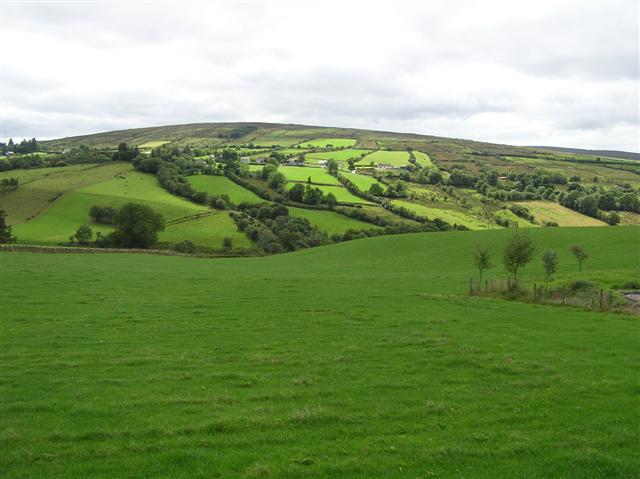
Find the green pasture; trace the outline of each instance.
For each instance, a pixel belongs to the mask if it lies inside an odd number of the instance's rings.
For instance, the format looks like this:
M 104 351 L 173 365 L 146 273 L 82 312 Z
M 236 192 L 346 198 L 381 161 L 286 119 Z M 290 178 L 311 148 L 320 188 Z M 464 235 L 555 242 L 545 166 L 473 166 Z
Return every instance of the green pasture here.
M 587 216 L 563 206 L 557 203 L 548 201 L 527 201 L 525 202 L 519 202 L 516 204 L 526 207 L 534 216 L 536 221 L 541 223 L 549 221 L 558 223 L 559 226 L 606 226 L 606 223 L 598 219 Z
M 350 229 L 358 230 L 375 229 L 380 228 L 375 225 L 355 219 L 346 216 L 332 211 L 310 209 L 304 208 L 288 207 L 289 215 L 295 217 L 299 217 L 307 219 L 312 224 L 316 226 L 319 230 L 327 232 L 330 235 L 336 233 L 343 233 Z
M 409 164 L 410 154 L 406 151 L 394 151 L 378 150 L 364 157 L 358 164 L 358 166 L 366 166 L 371 164 L 378 165 L 382 163 L 390 165 L 394 167 L 401 167 Z
M 499 210 L 494 213 L 494 217 L 503 220 L 508 220 L 511 224 L 515 224 L 521 228 L 526 228 L 535 227 L 539 225 L 534 224 L 527 220 L 518 216 L 508 209 L 503 210 Z
M 448 223 L 462 225 L 470 229 L 475 230 L 491 228 L 497 228 L 497 225 L 487 220 L 471 214 L 455 209 L 450 209 L 428 206 L 422 204 L 410 202 L 405 200 L 391 200 L 391 203 L 399 207 L 403 207 L 421 216 L 427 217 L 432 220 L 438 218 Z
M 313 187 L 316 187 L 323 191 L 324 194 L 333 193 L 339 203 L 371 204 L 372 203 L 364 199 L 358 197 L 354 195 L 342 186 L 315 185 L 314 183 Z M 295 182 L 290 182 L 286 184 L 286 188 L 290 189 L 294 186 Z
M 107 180 L 131 172 L 133 168 L 130 163 L 111 163 L 99 165 L 77 165 L 53 168 L 22 170 L 13 170 L 5 173 L 7 177 L 19 177 L 20 185 L 18 189 L 0 194 L 0 203 L 7 212 L 9 224 L 16 224 L 23 223 L 43 213 L 58 199 L 64 194 L 76 191 L 81 188 L 90 184 Z
M 357 149 L 350 148 L 346 149 L 331 151 L 313 152 L 305 154 L 305 162 L 316 163 L 323 160 L 326 161 L 333 159 L 341 163 L 346 163 L 350 159 L 358 161 L 363 154 L 367 154 L 371 152 L 371 150 Z
M 206 175 L 196 175 L 187 177 L 188 181 L 196 191 L 204 191 L 210 195 L 219 195 L 226 194 L 234 203 L 238 204 L 243 202 L 252 203 L 261 203 L 263 200 L 251 191 L 235 183 L 226 177 L 222 176 Z
M 627 478 L 640 476 L 638 396 L 638 321 L 636 317 L 465 296 L 470 276 L 475 275 L 469 257 L 476 244 L 487 245 L 497 258 L 510 230 L 384 236 L 264 258 L 202 259 L 145 255 L 0 253 L 2 334 L 0 338 L 2 441 L 1 468 L 6 478 L 31 477 L 346 477 Z M 531 229 L 537 250 L 533 263 L 522 270 L 525 282 L 542 278 L 540 256 L 547 247 L 561 252 L 559 279 L 577 277 L 577 266 L 567 250 L 578 241 L 591 253 L 581 277 L 586 280 L 629 280 L 638 277 L 638 227 Z M 498 265 L 487 276 L 503 277 L 505 273 Z
M 367 192 L 373 184 L 379 184 L 386 191 L 386 186 L 378 181 L 378 180 L 371 176 L 356 173 L 344 172 L 339 173 L 355 184 L 360 191 Z
M 340 184 L 336 177 L 329 174 L 326 168 L 313 167 L 283 166 L 279 166 L 278 171 L 284 174 L 288 181 L 299 182 L 307 182 L 310 177 L 312 182 L 310 183 L 328 185 L 338 185 Z
M 159 241 L 165 243 L 178 243 L 185 240 L 189 240 L 198 245 L 220 250 L 223 246 L 223 240 L 231 237 L 233 248 L 250 248 L 252 244 L 245 234 L 238 231 L 234 221 L 230 217 L 228 212 L 216 212 L 209 215 L 169 225 L 159 234 Z
M 429 167 L 433 166 L 432 160 L 431 159 L 428 154 L 418 151 L 414 150 L 413 155 L 415 156 L 416 160 L 421 167 Z

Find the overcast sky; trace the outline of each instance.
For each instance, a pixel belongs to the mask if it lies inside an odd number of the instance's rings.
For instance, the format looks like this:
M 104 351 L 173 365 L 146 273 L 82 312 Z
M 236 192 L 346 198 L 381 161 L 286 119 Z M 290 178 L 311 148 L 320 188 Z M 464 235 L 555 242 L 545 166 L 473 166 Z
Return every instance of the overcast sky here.
M 125 128 L 209 121 L 266 121 L 365 128 L 439 135 L 522 145 L 547 145 L 639 151 L 639 2 L 507 2 L 347 1 L 237 1 L 215 2 L 2 2 L 0 60 L 2 69 L 1 136 L 51 138 Z

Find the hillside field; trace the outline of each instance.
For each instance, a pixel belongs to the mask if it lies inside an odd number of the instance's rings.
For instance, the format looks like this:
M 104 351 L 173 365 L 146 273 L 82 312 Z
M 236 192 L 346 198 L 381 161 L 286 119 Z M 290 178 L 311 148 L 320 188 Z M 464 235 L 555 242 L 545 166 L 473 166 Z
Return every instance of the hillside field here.
M 204 259 L 128 254 L 66 254 L 0 253 L 2 328 L 0 338 L 2 445 L 0 461 L 3 477 L 354 477 L 628 478 L 640 476 L 638 396 L 638 321 L 636 317 L 465 296 L 469 277 L 474 274 L 469 255 L 476 244 L 488 245 L 496 257 L 512 231 L 426 233 L 379 237 L 262 258 Z M 577 268 L 567 249 L 579 241 L 591 254 L 581 278 L 616 283 L 638 277 L 638 227 L 531 229 L 537 247 L 534 261 L 522 271 L 525 282 L 541 278 L 540 255 L 545 248 L 557 249 L 562 256 L 558 279 L 575 278 Z M 495 267 L 488 277 L 503 277 L 502 267 Z

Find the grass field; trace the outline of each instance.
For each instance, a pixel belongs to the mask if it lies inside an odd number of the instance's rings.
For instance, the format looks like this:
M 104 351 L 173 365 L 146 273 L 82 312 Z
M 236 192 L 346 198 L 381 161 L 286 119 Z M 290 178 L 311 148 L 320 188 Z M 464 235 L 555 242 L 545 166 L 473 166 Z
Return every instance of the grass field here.
M 264 201 L 254 193 L 246 189 L 223 176 L 203 175 L 196 175 L 186 177 L 196 191 L 206 191 L 209 195 L 222 194 L 228 195 L 233 202 L 237 204 L 244 202 L 253 203 L 259 203 Z
M 640 476 L 638 397 L 638 319 L 627 316 L 464 296 L 472 270 L 468 256 L 476 243 L 488 245 L 496 255 L 511 231 L 495 230 L 479 232 L 449 232 L 378 237 L 272 257 L 210 260 L 140 255 L 106 255 L 2 253 L 0 304 L 2 311 L 1 360 L 2 469 L 4 477 L 355 477 L 627 478 Z M 567 249 L 578 241 L 591 253 L 583 278 L 638 277 L 638 227 L 613 228 L 538 228 L 531 231 L 538 247 L 534 263 L 523 270 L 525 280 L 542 276 L 539 256 L 546 247 L 561 251 L 560 277 L 576 274 Z M 505 274 L 497 267 L 488 276 Z
M 606 226 L 605 222 L 582 214 L 556 203 L 547 201 L 528 201 L 516 203 L 525 207 L 534 215 L 536 221 L 541 222 L 551 221 L 557 223 L 561 226 Z
M 95 183 L 67 192 L 46 207 L 39 215 L 32 219 L 14 226 L 14 232 L 20 242 L 37 243 L 53 243 L 66 242 L 79 226 L 90 222 L 89 210 L 94 205 L 119 207 L 130 201 L 146 204 L 164 216 L 166 221 L 193 215 L 207 210 L 205 206 L 197 205 L 184 199 L 170 194 L 159 185 L 156 178 L 149 174 L 128 171 L 120 174 L 116 177 Z M 110 228 L 92 223 L 91 228 L 96 232 L 109 232 Z
M 433 166 L 433 164 L 430 157 L 425 153 L 418 151 L 413 150 L 413 153 L 419 165 L 424 168 L 424 167 L 428 167 Z
M 372 164 L 377 165 L 381 163 L 388 164 L 395 167 L 401 167 L 409 164 L 410 154 L 406 151 L 392 151 L 380 150 L 372 153 L 361 160 L 358 164 L 358 166 L 366 166 Z
M 2 208 L 7 211 L 9 224 L 16 224 L 23 223 L 46 210 L 57 199 L 63 194 L 75 191 L 90 184 L 107 180 L 132 171 L 132 165 L 125 163 L 111 163 L 104 165 L 78 165 L 53 168 L 22 170 L 14 170 L 4 173 L 2 177 L 17 177 L 20 182 L 20 186 L 17 190 L 0 194 Z
M 341 174 L 355 184 L 360 190 L 364 192 L 368 191 L 373 184 L 379 184 L 386 191 L 386 186 L 371 176 L 361 174 L 346 172 L 341 172 Z
M 145 141 L 144 143 L 137 145 L 142 149 L 150 149 L 159 147 L 170 142 L 170 140 L 153 140 L 151 141 Z
M 400 207 L 404 207 L 417 214 L 432 219 L 439 218 L 453 225 L 454 224 L 462 225 L 473 230 L 477 230 L 491 228 L 497 228 L 498 226 L 486 220 L 458 210 L 434 207 L 424 205 L 403 200 L 390 200 L 393 204 Z
M 284 174 L 288 181 L 305 182 L 310 178 L 312 183 L 319 184 L 338 185 L 340 184 L 336 177 L 330 175 L 325 168 L 313 167 L 281 166 L 277 170 Z
M 509 221 L 512 225 L 515 223 L 518 227 L 525 228 L 535 227 L 536 225 L 525 219 L 518 216 L 511 211 L 506 209 L 502 210 L 498 210 L 494 215 L 495 217 L 500 219 Z
M 313 185 L 323 191 L 324 194 L 332 193 L 336 198 L 339 203 L 347 203 L 368 204 L 372 204 L 368 201 L 354 195 L 345 188 L 341 186 Z M 291 182 L 286 184 L 286 189 L 291 189 L 295 183 Z
M 301 147 L 308 148 L 322 148 L 333 147 L 337 148 L 346 147 L 350 147 L 354 145 L 357 141 L 356 139 L 346 138 L 318 138 L 313 140 L 303 142 Z
M 359 160 L 362 154 L 366 154 L 370 153 L 370 150 L 348 148 L 350 149 L 346 149 L 333 151 L 315 152 L 305 154 L 305 161 L 311 163 L 316 163 L 321 160 L 328 160 L 333 159 L 341 163 L 346 163 L 350 159 Z
M 640 225 L 640 214 L 631 212 L 623 211 L 621 211 L 617 213 L 620 215 L 621 219 L 621 224 L 626 225 Z
M 224 238 L 232 238 L 232 248 L 250 248 L 252 244 L 245 234 L 237 231 L 237 227 L 227 212 L 218 212 L 203 217 L 167 226 L 165 230 L 159 235 L 159 241 L 169 243 L 177 243 L 185 240 L 189 240 L 200 246 L 204 246 L 218 250 L 222 249 Z
M 312 224 L 316 226 L 321 230 L 326 232 L 330 235 L 336 233 L 343 233 L 350 229 L 358 230 L 369 229 L 377 229 L 380 228 L 370 223 L 360 221 L 332 211 L 308 209 L 304 208 L 288 207 L 290 216 L 305 218 Z

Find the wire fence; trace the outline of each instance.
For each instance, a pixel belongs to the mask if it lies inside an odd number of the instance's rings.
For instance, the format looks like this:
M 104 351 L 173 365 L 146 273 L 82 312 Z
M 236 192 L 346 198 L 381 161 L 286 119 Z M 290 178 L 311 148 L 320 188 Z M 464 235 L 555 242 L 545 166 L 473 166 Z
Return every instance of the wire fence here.
M 612 291 L 607 291 L 601 288 L 591 288 L 584 290 L 572 290 L 566 287 L 550 289 L 543 283 L 524 284 L 512 278 L 501 278 L 480 280 L 476 278 L 469 278 L 469 296 L 480 296 L 497 297 L 525 302 L 571 306 L 599 311 L 609 311 L 621 309 L 624 304 L 617 301 Z

